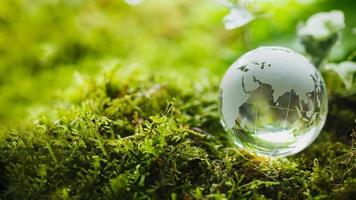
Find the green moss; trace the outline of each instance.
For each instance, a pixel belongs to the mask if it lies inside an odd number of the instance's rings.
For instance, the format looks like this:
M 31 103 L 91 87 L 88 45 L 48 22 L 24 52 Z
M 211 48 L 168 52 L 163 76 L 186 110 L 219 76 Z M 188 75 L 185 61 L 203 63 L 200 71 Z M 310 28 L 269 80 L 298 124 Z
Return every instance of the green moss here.
M 0 146 L 0 197 L 6 199 L 168 199 L 224 199 L 228 198 L 291 199 L 320 198 L 351 199 L 356 193 L 355 131 L 350 137 L 351 132 L 345 132 L 343 137 L 352 138 L 352 142 L 331 132 L 324 131 L 316 142 L 304 152 L 286 159 L 271 159 L 255 156 L 233 146 L 219 124 L 217 98 L 218 85 L 217 76 L 210 74 L 194 75 L 195 82 L 186 76 L 169 73 L 151 73 L 141 70 L 129 72 L 114 69 L 92 77 L 77 76 L 80 81 L 67 90 L 65 97 L 70 103 L 53 110 L 46 110 L 47 114 L 34 124 L 21 129 L 2 131 Z

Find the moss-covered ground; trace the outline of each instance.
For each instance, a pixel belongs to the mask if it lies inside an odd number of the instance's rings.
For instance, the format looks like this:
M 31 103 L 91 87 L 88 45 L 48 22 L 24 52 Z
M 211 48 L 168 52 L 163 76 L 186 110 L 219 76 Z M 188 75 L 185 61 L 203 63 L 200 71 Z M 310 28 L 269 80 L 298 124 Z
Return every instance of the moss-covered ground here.
M 0 104 L 0 199 L 213 199 L 354 199 L 356 195 L 356 95 L 341 92 L 342 82 L 333 74 L 325 74 L 328 88 L 337 88 L 329 92 L 329 115 L 323 131 L 312 145 L 298 155 L 276 159 L 256 156 L 234 146 L 229 135 L 221 128 L 218 104 L 219 82 L 224 71 L 238 55 L 252 47 L 267 43 L 279 44 L 292 47 L 296 22 L 318 10 L 342 6 L 347 16 L 354 16 L 348 4 L 337 4 L 327 1 L 309 9 L 293 3 L 294 9 L 300 11 L 296 18 L 277 15 L 279 26 L 272 32 L 268 27 L 275 24 L 265 20 L 254 22 L 249 28 L 232 32 L 224 31 L 220 21 L 226 12 L 204 1 L 172 3 L 151 1 L 143 6 L 131 7 L 122 2 L 110 1 L 99 1 L 94 4 L 77 1 L 51 3 L 39 1 L 33 4 L 7 0 L 0 2 L 1 57 Z M 334 60 L 342 60 L 352 54 L 353 40 L 345 36 L 346 42 L 334 56 Z M 274 9 L 285 14 L 289 12 L 279 5 Z M 250 34 L 253 39 L 245 39 Z
M 199 81 L 192 81 L 183 76 L 135 71 L 123 73 L 118 70 L 110 70 L 93 78 L 77 77 L 80 81 L 65 93 L 71 98 L 70 103 L 55 111 L 52 117 L 39 119 L 34 125 L 18 130 L 9 131 L 1 140 L 0 146 L 1 170 L 1 192 L 4 199 L 140 199 L 153 198 L 157 199 L 244 198 L 298 199 L 317 198 L 352 199 L 356 193 L 356 176 L 355 141 L 356 133 L 348 129 L 338 131 L 329 125 L 313 145 L 301 153 L 286 159 L 272 159 L 255 156 L 233 146 L 220 125 L 216 97 L 219 82 L 203 78 L 209 74 L 204 74 Z

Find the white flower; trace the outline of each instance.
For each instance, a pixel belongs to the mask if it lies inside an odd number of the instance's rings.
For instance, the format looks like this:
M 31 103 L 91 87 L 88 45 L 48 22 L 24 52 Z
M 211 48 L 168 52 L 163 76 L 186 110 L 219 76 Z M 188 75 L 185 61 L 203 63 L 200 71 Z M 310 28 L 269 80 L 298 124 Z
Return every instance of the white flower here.
M 227 0 L 219 0 L 219 2 L 230 9 L 230 12 L 224 17 L 223 22 L 225 26 L 226 29 L 231 30 L 245 25 L 256 18 L 254 16 L 246 7 L 246 5 L 250 2 L 246 1 L 239 1 L 239 5 L 236 5 L 231 2 Z
M 353 86 L 355 79 L 354 81 L 354 77 L 356 74 L 356 63 L 351 61 L 346 61 L 338 64 L 328 64 L 326 67 L 327 70 L 332 70 L 336 72 L 339 76 L 345 85 L 347 89 L 349 89 Z
M 332 34 L 336 33 L 341 30 L 345 27 L 344 16 L 343 12 L 342 11 L 334 10 L 335 11 L 325 12 L 321 12 L 314 15 L 309 18 L 306 23 L 301 26 L 298 31 L 298 35 L 301 36 L 311 36 L 317 39 L 324 39 L 328 37 Z
M 238 28 L 245 25 L 254 19 L 254 16 L 246 9 L 242 7 L 236 7 L 232 8 L 227 16 L 225 16 L 223 21 L 226 29 L 230 30 L 233 29 Z
M 125 0 L 126 3 L 132 5 L 137 5 L 141 3 L 142 3 L 143 0 Z

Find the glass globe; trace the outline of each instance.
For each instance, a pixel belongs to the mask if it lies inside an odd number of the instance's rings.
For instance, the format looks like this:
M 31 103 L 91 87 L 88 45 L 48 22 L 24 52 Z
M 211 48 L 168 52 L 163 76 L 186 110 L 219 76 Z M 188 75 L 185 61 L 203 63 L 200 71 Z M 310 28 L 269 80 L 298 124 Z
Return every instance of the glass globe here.
M 285 156 L 295 154 L 301 151 L 311 144 L 319 134 L 326 120 L 328 102 L 325 84 L 321 75 L 311 62 L 303 56 L 287 48 L 271 46 L 272 47 L 260 47 L 245 54 L 238 59 L 226 72 L 221 83 L 220 96 L 220 104 L 221 120 L 224 127 L 227 131 L 231 133 L 235 144 L 241 147 L 261 155 L 276 156 Z

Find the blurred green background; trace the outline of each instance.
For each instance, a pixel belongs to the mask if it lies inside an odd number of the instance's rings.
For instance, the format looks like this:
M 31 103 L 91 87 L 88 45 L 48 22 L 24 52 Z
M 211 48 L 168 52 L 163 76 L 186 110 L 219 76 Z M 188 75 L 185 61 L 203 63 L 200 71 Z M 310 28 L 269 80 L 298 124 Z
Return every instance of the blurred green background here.
M 260 45 L 279 45 L 289 47 L 302 52 L 303 50 L 296 37 L 296 25 L 316 12 L 340 9 L 345 13 L 346 27 L 341 40 L 331 54 L 331 60 L 336 62 L 346 59 L 356 48 L 355 32 L 356 22 L 356 4 L 354 0 L 287 0 L 283 1 L 261 0 L 253 0 L 253 8 L 263 12 L 258 19 L 241 28 L 233 30 L 226 30 L 222 22 L 223 17 L 228 13 L 228 9 L 214 0 L 178 0 L 174 1 L 160 0 L 144 0 L 140 5 L 132 6 L 121 0 L 19 0 L 0 0 L 0 126 L 10 126 L 19 125 L 23 120 L 42 112 L 46 106 L 50 108 L 63 101 L 63 93 L 73 81 L 77 72 L 85 74 L 94 74 L 106 67 L 117 66 L 128 69 L 141 68 L 187 74 L 198 73 L 207 69 L 219 78 L 232 62 L 245 52 Z

